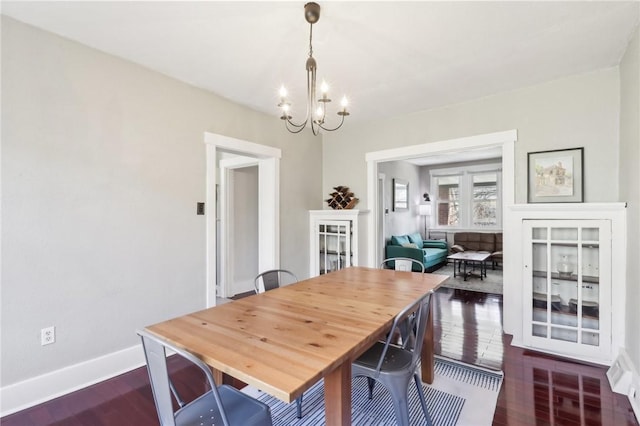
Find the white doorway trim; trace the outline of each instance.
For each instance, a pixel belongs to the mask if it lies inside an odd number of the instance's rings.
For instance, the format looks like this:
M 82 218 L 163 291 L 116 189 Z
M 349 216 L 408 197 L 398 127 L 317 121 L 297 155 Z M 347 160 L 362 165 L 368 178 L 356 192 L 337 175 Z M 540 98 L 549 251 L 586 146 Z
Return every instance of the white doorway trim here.
M 252 158 L 249 160 L 258 165 L 259 218 L 258 233 L 258 251 L 259 255 L 258 264 L 259 270 L 265 270 L 279 267 L 279 163 L 281 156 L 281 150 L 276 148 L 217 134 L 205 132 L 204 139 L 206 147 L 206 214 L 206 307 L 215 306 L 216 302 L 216 211 L 217 152 L 226 152 Z M 228 190 L 221 185 L 220 189 L 221 215 L 220 229 L 222 230 L 220 241 L 221 247 L 228 247 L 228 241 L 229 235 L 226 231 L 229 212 L 224 213 L 227 208 L 223 194 Z M 223 248 L 221 260 L 222 273 L 220 278 L 221 294 L 228 288 L 225 278 L 224 270 L 226 266 L 222 259 L 227 250 Z M 227 169 L 233 162 L 226 163 Z M 221 172 L 223 166 L 221 161 Z
M 386 183 L 386 177 L 384 173 L 378 173 L 377 186 L 376 191 L 378 195 L 378 199 L 376 201 L 376 209 L 378 213 L 376 216 L 376 226 L 378 230 L 378 236 L 376 248 L 376 255 L 375 264 L 380 265 L 387 255 L 382 248 L 384 246 L 387 212 L 385 204 L 384 196 L 383 196 Z

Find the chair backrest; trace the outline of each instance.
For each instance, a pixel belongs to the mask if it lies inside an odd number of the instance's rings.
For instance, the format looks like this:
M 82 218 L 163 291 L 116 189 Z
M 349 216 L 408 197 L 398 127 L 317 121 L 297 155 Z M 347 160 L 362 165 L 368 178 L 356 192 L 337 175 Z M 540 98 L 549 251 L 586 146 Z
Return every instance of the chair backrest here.
M 402 349 L 412 352 L 411 371 L 414 371 L 420 359 L 423 342 L 426 330 L 431 298 L 433 291 L 429 292 L 403 309 L 395 318 L 390 331 L 387 336 L 384 347 L 376 368 L 376 375 L 380 372 L 382 366 L 389 346 L 393 343 L 397 332 L 403 334 Z M 406 330 L 401 330 L 402 326 Z
M 284 282 L 293 283 L 298 281 L 297 277 L 290 271 L 283 269 L 273 269 L 261 273 L 255 278 L 254 283 L 256 293 L 260 293 L 277 288 Z M 261 281 L 263 285 L 260 286 Z
M 213 395 L 217 405 L 218 412 L 225 426 L 229 424 L 217 387 L 210 368 L 202 361 L 189 352 L 177 347 L 162 339 L 142 329 L 136 333 L 141 337 L 146 359 L 150 382 L 161 426 L 175 426 L 175 415 L 171 397 L 170 382 L 166 359 L 166 348 L 170 349 L 180 356 L 191 362 L 200 368 L 204 373 L 208 381 Z
M 424 264 L 416 259 L 401 257 L 395 257 L 386 259 L 380 264 L 380 268 L 385 269 L 394 269 L 400 271 L 412 271 L 414 270 L 424 273 Z

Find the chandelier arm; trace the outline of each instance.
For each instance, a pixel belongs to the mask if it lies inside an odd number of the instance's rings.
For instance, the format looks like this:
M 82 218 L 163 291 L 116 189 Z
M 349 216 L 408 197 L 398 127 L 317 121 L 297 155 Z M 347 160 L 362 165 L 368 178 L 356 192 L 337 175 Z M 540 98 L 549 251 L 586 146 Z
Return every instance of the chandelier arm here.
M 301 132 L 306 127 L 308 120 L 299 125 L 294 123 L 291 120 L 287 119 L 285 121 L 285 126 L 290 133 L 292 133 L 296 134 Z M 291 126 L 295 127 L 293 128 L 289 127 Z
M 314 136 L 317 136 L 319 133 L 319 129 L 315 126 L 317 126 L 317 123 L 314 123 L 312 120 L 311 123 L 310 127 Z
M 318 123 L 318 126 L 324 130 L 327 131 L 333 131 L 337 130 L 343 125 L 344 121 L 344 115 L 340 116 L 342 117 L 340 123 L 337 127 L 333 128 L 329 128 L 325 127 L 321 124 Z

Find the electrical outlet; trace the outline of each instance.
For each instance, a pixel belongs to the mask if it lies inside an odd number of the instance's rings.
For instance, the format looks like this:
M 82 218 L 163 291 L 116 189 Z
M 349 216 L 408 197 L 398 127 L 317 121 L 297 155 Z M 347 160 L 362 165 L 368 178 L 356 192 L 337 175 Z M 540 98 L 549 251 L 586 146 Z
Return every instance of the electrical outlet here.
M 55 326 L 52 326 L 41 329 L 41 344 L 42 346 L 51 344 L 55 343 Z

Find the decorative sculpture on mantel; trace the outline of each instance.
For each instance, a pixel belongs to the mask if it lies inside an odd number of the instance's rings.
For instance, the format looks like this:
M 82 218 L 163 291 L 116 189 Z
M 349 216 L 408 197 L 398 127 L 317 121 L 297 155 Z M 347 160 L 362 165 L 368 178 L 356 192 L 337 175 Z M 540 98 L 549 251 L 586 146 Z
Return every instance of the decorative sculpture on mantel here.
M 359 199 L 354 197 L 354 193 L 350 191 L 348 187 L 344 186 L 339 186 L 332 188 L 336 191 L 330 194 L 331 198 L 325 200 L 332 209 L 352 209 L 358 203 Z

